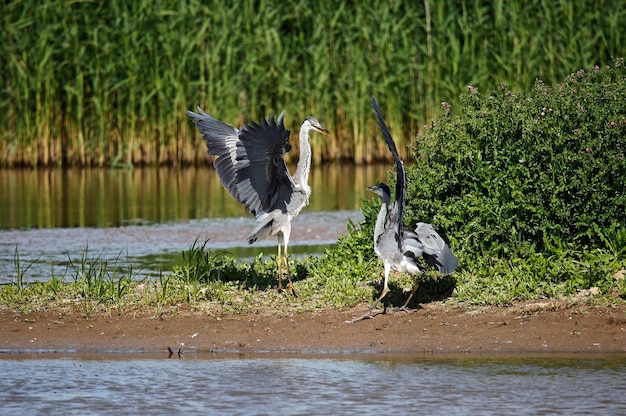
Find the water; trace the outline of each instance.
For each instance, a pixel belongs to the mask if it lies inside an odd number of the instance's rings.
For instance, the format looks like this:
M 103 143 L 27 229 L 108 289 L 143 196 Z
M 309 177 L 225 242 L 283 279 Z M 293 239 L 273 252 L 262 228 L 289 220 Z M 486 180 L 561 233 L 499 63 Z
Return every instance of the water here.
M 0 169 L 0 230 L 52 229 L 61 228 L 105 228 L 155 224 L 206 218 L 249 217 L 248 212 L 223 189 L 214 170 L 209 168 L 190 168 L 184 169 L 162 168 L 148 168 L 131 170 L 100 169 L 40 170 Z M 353 166 L 348 164 L 314 167 L 311 171 L 309 183 L 313 191 L 306 212 L 358 210 L 363 197 L 370 198 L 374 195 L 365 188 L 387 178 L 388 165 Z
M 131 170 L 93 169 L 81 170 L 0 170 L 0 284 L 15 281 L 17 276 L 17 262 L 24 271 L 24 281 L 45 281 L 53 276 L 71 280 L 77 266 L 85 262 L 106 261 L 125 271 L 132 267 L 132 274 L 138 277 L 155 276 L 180 262 L 182 251 L 189 249 L 195 241 L 206 243 L 208 249 L 225 249 L 242 258 L 254 257 L 259 254 L 274 255 L 277 242 L 273 239 L 260 241 L 250 247 L 246 243 L 248 234 L 254 227 L 254 219 L 221 186 L 215 171 L 208 168 L 188 169 L 155 168 Z M 362 217 L 359 210 L 362 198 L 373 198 L 365 187 L 386 178 L 388 166 L 380 165 L 357 167 L 349 165 L 328 165 L 312 169 L 310 177 L 312 192 L 310 203 L 293 223 L 289 254 L 317 254 L 333 244 L 339 235 L 347 233 L 348 221 L 358 222 Z
M 273 255 L 276 251 L 276 239 L 261 240 L 253 245 L 247 245 L 247 236 L 254 227 L 254 219 L 249 217 L 211 218 L 106 228 L 67 228 L 0 231 L 0 284 L 16 280 L 16 255 L 22 268 L 27 268 L 24 281 L 45 281 L 54 276 L 70 281 L 83 264 L 98 264 L 105 259 L 111 267 L 119 267 L 122 276 L 132 267 L 132 275 L 138 278 L 155 277 L 162 271 L 171 270 L 174 265 L 183 261 L 182 252 L 189 249 L 197 241 L 200 246 L 206 241 L 208 249 L 228 251 L 239 258 L 247 260 L 260 254 Z M 346 234 L 348 221 L 358 222 L 363 218 L 359 211 L 303 212 L 293 223 L 289 254 L 294 256 L 319 253 L 336 242 L 337 237 L 341 234 Z
M 102 357 L 72 356 L 56 358 L 3 357 L 0 362 L 0 401 L 2 414 L 181 414 L 226 414 L 230 415 L 263 414 L 308 415 L 319 414 L 355 414 L 500 415 L 587 414 L 626 415 L 626 386 L 622 381 L 626 368 L 626 357 L 597 357 L 575 356 L 470 358 L 456 357 L 399 357 L 377 356 L 336 357 L 190 356 L 172 359 L 123 355 Z

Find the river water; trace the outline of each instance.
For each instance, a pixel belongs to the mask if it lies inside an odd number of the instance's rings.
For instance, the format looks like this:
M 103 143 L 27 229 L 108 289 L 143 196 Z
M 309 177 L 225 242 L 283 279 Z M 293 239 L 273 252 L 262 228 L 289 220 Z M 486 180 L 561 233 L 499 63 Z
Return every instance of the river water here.
M 0 357 L 0 414 L 59 415 L 99 414 L 106 415 L 142 414 L 305 415 L 358 415 L 408 414 L 444 415 L 626 415 L 626 384 L 622 381 L 626 368 L 626 357 L 593 356 L 434 357 L 353 356 L 349 357 L 197 356 L 170 359 L 147 356 L 60 356 L 53 359 L 27 356 Z
M 0 170 L 0 284 L 16 281 L 19 271 L 23 276 L 23 281 L 45 281 L 53 276 L 70 281 L 82 264 L 105 261 L 125 271 L 132 267 L 132 274 L 140 278 L 166 272 L 182 259 L 181 253 L 197 242 L 211 249 L 227 250 L 242 258 L 276 254 L 276 239 L 269 239 L 247 246 L 247 236 L 254 227 L 254 218 L 221 187 L 215 171 L 209 168 L 193 169 L 154 168 L 130 170 L 97 169 L 79 170 Z M 290 255 L 317 254 L 334 243 L 340 234 L 346 234 L 348 221 L 359 222 L 362 218 L 360 208 L 362 199 L 374 197 L 365 187 L 387 178 L 388 165 L 378 165 L 358 167 L 349 165 L 327 165 L 313 168 L 310 177 L 312 192 L 310 203 L 293 223 L 290 244 Z

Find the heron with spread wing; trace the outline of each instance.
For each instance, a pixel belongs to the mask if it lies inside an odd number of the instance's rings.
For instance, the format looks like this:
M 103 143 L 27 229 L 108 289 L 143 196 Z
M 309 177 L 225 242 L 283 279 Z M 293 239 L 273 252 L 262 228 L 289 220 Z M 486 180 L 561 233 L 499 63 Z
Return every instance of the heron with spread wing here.
M 373 96 L 372 104 L 385 140 L 395 160 L 396 170 L 396 178 L 395 201 L 391 203 L 391 192 L 388 184 L 382 183 L 367 188 L 381 196 L 381 208 L 377 217 L 374 233 L 374 250 L 378 257 L 382 259 L 384 266 L 384 279 L 382 292 L 370 307 L 366 314 L 359 318 L 354 319 L 353 322 L 371 317 L 372 312 L 376 306 L 389 292 L 388 283 L 391 270 L 416 275 L 423 273 L 427 269 L 420 261 L 420 256 L 427 265 L 446 275 L 452 273 L 458 265 L 458 261 L 446 243 L 431 224 L 419 222 L 414 230 L 406 226 L 403 219 L 405 206 L 406 190 L 406 174 L 403 162 L 400 157 L 394 142 L 384 120 L 377 102 Z M 401 309 L 405 310 L 419 286 L 416 279 L 412 291 Z
M 313 117 L 307 117 L 302 124 L 299 135 L 300 156 L 294 175 L 290 175 L 283 157 L 291 148 L 289 141 L 290 132 L 284 126 L 284 111 L 275 120 L 272 115 L 267 122 L 264 118 L 259 125 L 253 122 L 238 129 L 210 116 L 198 106 L 198 113 L 187 111 L 187 115 L 191 118 L 200 130 L 210 155 L 215 156 L 214 165 L 223 187 L 255 217 L 257 224 L 247 239 L 250 245 L 258 240 L 270 236 L 276 236 L 278 241 L 277 265 L 278 269 L 278 290 L 282 292 L 283 258 L 289 282 L 289 289 L 293 290 L 288 259 L 288 246 L 291 230 L 291 222 L 308 203 L 311 190 L 307 183 L 311 164 L 311 149 L 309 141 L 309 132 L 313 130 L 328 136 L 329 132 Z

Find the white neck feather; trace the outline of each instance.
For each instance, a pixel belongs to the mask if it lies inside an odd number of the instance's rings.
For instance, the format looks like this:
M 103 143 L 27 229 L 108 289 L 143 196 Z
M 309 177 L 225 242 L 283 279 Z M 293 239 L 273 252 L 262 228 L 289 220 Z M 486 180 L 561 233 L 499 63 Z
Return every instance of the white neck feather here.
M 311 147 L 308 139 L 310 128 L 309 122 L 305 120 L 301 127 L 299 135 L 300 155 L 296 170 L 293 177 L 294 183 L 304 189 L 307 194 L 310 194 L 310 189 L 308 185 L 308 180 L 311 163 Z

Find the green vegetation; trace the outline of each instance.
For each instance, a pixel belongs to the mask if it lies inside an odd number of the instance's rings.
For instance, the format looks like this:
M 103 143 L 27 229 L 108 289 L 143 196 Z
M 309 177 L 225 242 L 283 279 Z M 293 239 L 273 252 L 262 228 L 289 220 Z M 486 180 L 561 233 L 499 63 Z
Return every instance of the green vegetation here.
M 73 262 L 66 276 L 55 277 L 45 282 L 24 283 L 22 274 L 16 282 L 0 286 L 0 304 L 24 313 L 40 310 L 61 310 L 66 309 L 83 314 L 87 319 L 96 312 L 119 313 L 151 313 L 156 317 L 173 309 L 179 304 L 188 304 L 197 309 L 215 315 L 234 313 L 269 311 L 276 314 L 310 311 L 327 307 L 344 308 L 352 306 L 372 297 L 375 288 L 368 283 L 372 278 L 372 259 L 357 261 L 348 275 L 343 267 L 336 267 L 339 250 L 329 250 L 324 258 L 293 258 L 290 262 L 296 292 L 296 296 L 278 293 L 275 289 L 277 283 L 275 258 L 263 259 L 261 254 L 250 263 L 240 262 L 227 252 L 206 250 L 206 242 L 200 245 L 196 242 L 183 255 L 184 263 L 175 267 L 172 273 L 162 274 L 156 279 L 137 279 L 132 267 L 121 261 L 121 253 L 117 260 L 108 261 L 97 255 L 90 258 L 87 248 L 79 260 Z
M 333 133 L 330 139 L 314 138 L 314 161 L 344 158 L 360 163 L 388 157 L 369 107 L 368 98 L 373 94 L 385 100 L 383 110 L 390 128 L 397 133 L 401 150 L 435 112 L 439 102 L 447 101 L 456 106 L 456 98 L 468 84 L 488 90 L 504 80 L 516 91 L 527 91 L 538 77 L 550 85 L 562 79 L 569 68 L 587 68 L 608 63 L 612 57 L 621 55 L 626 37 L 626 9 L 610 1 L 509 1 L 453 0 L 413 2 L 397 0 L 360 3 L 337 1 L 301 1 L 241 0 L 234 2 L 191 0 L 122 1 L 20 0 L 0 3 L 0 166 L 106 166 L 127 167 L 140 164 L 204 164 L 205 148 L 183 111 L 200 105 L 219 118 L 235 124 L 285 110 L 292 132 L 306 115 L 314 114 Z
M 530 94 L 514 93 L 505 85 L 485 96 L 472 87 L 462 96 L 459 111 L 444 102 L 442 114 L 414 141 L 415 163 L 408 167 L 407 225 L 423 219 L 437 225 L 459 258 L 460 266 L 454 274 L 445 278 L 429 273 L 419 277 L 420 289 L 416 296 L 417 302 L 444 301 L 478 305 L 489 304 L 505 305 L 517 301 L 553 298 L 577 301 L 585 294 L 592 294 L 594 300 L 617 303 L 626 300 L 626 182 L 626 66 L 623 59 L 616 59 L 612 65 L 577 71 L 552 88 L 538 81 Z M 73 265 L 73 282 L 62 283 L 57 277 L 46 283 L 24 284 L 29 265 L 19 265 L 19 253 L 15 250 L 17 282 L 0 288 L 0 302 L 22 310 L 69 305 L 80 308 L 87 317 L 95 310 L 150 308 L 157 316 L 175 304 L 186 303 L 211 314 L 265 311 L 280 314 L 328 307 L 347 308 L 373 300 L 383 268 L 372 250 L 373 227 L 380 203 L 374 198 L 363 201 L 364 222 L 348 225 L 348 235 L 340 238 L 335 249 L 327 249 L 323 256 L 291 260 L 296 297 L 269 290 L 276 285 L 275 259 L 265 260 L 260 256 L 249 263 L 241 263 L 227 253 L 210 251 L 196 242 L 183 254 L 184 262 L 157 280 L 134 281 L 131 267 L 110 267 L 104 259 L 84 257 Z M 412 286 L 410 276 L 394 276 L 388 301 L 395 305 L 401 303 Z
M 616 59 L 611 66 L 596 67 L 571 73 L 561 84 L 550 87 L 538 80 L 529 94 L 514 93 L 505 84 L 490 94 L 482 95 L 472 86 L 461 98 L 461 111 L 455 112 L 445 103 L 443 113 L 415 142 L 416 163 L 408 169 L 409 190 L 408 215 L 412 220 L 431 219 L 443 231 L 461 257 L 456 298 L 474 302 L 503 303 L 523 299 L 571 296 L 577 291 L 597 287 L 602 294 L 626 295 L 623 272 L 626 268 L 626 68 L 623 59 Z

